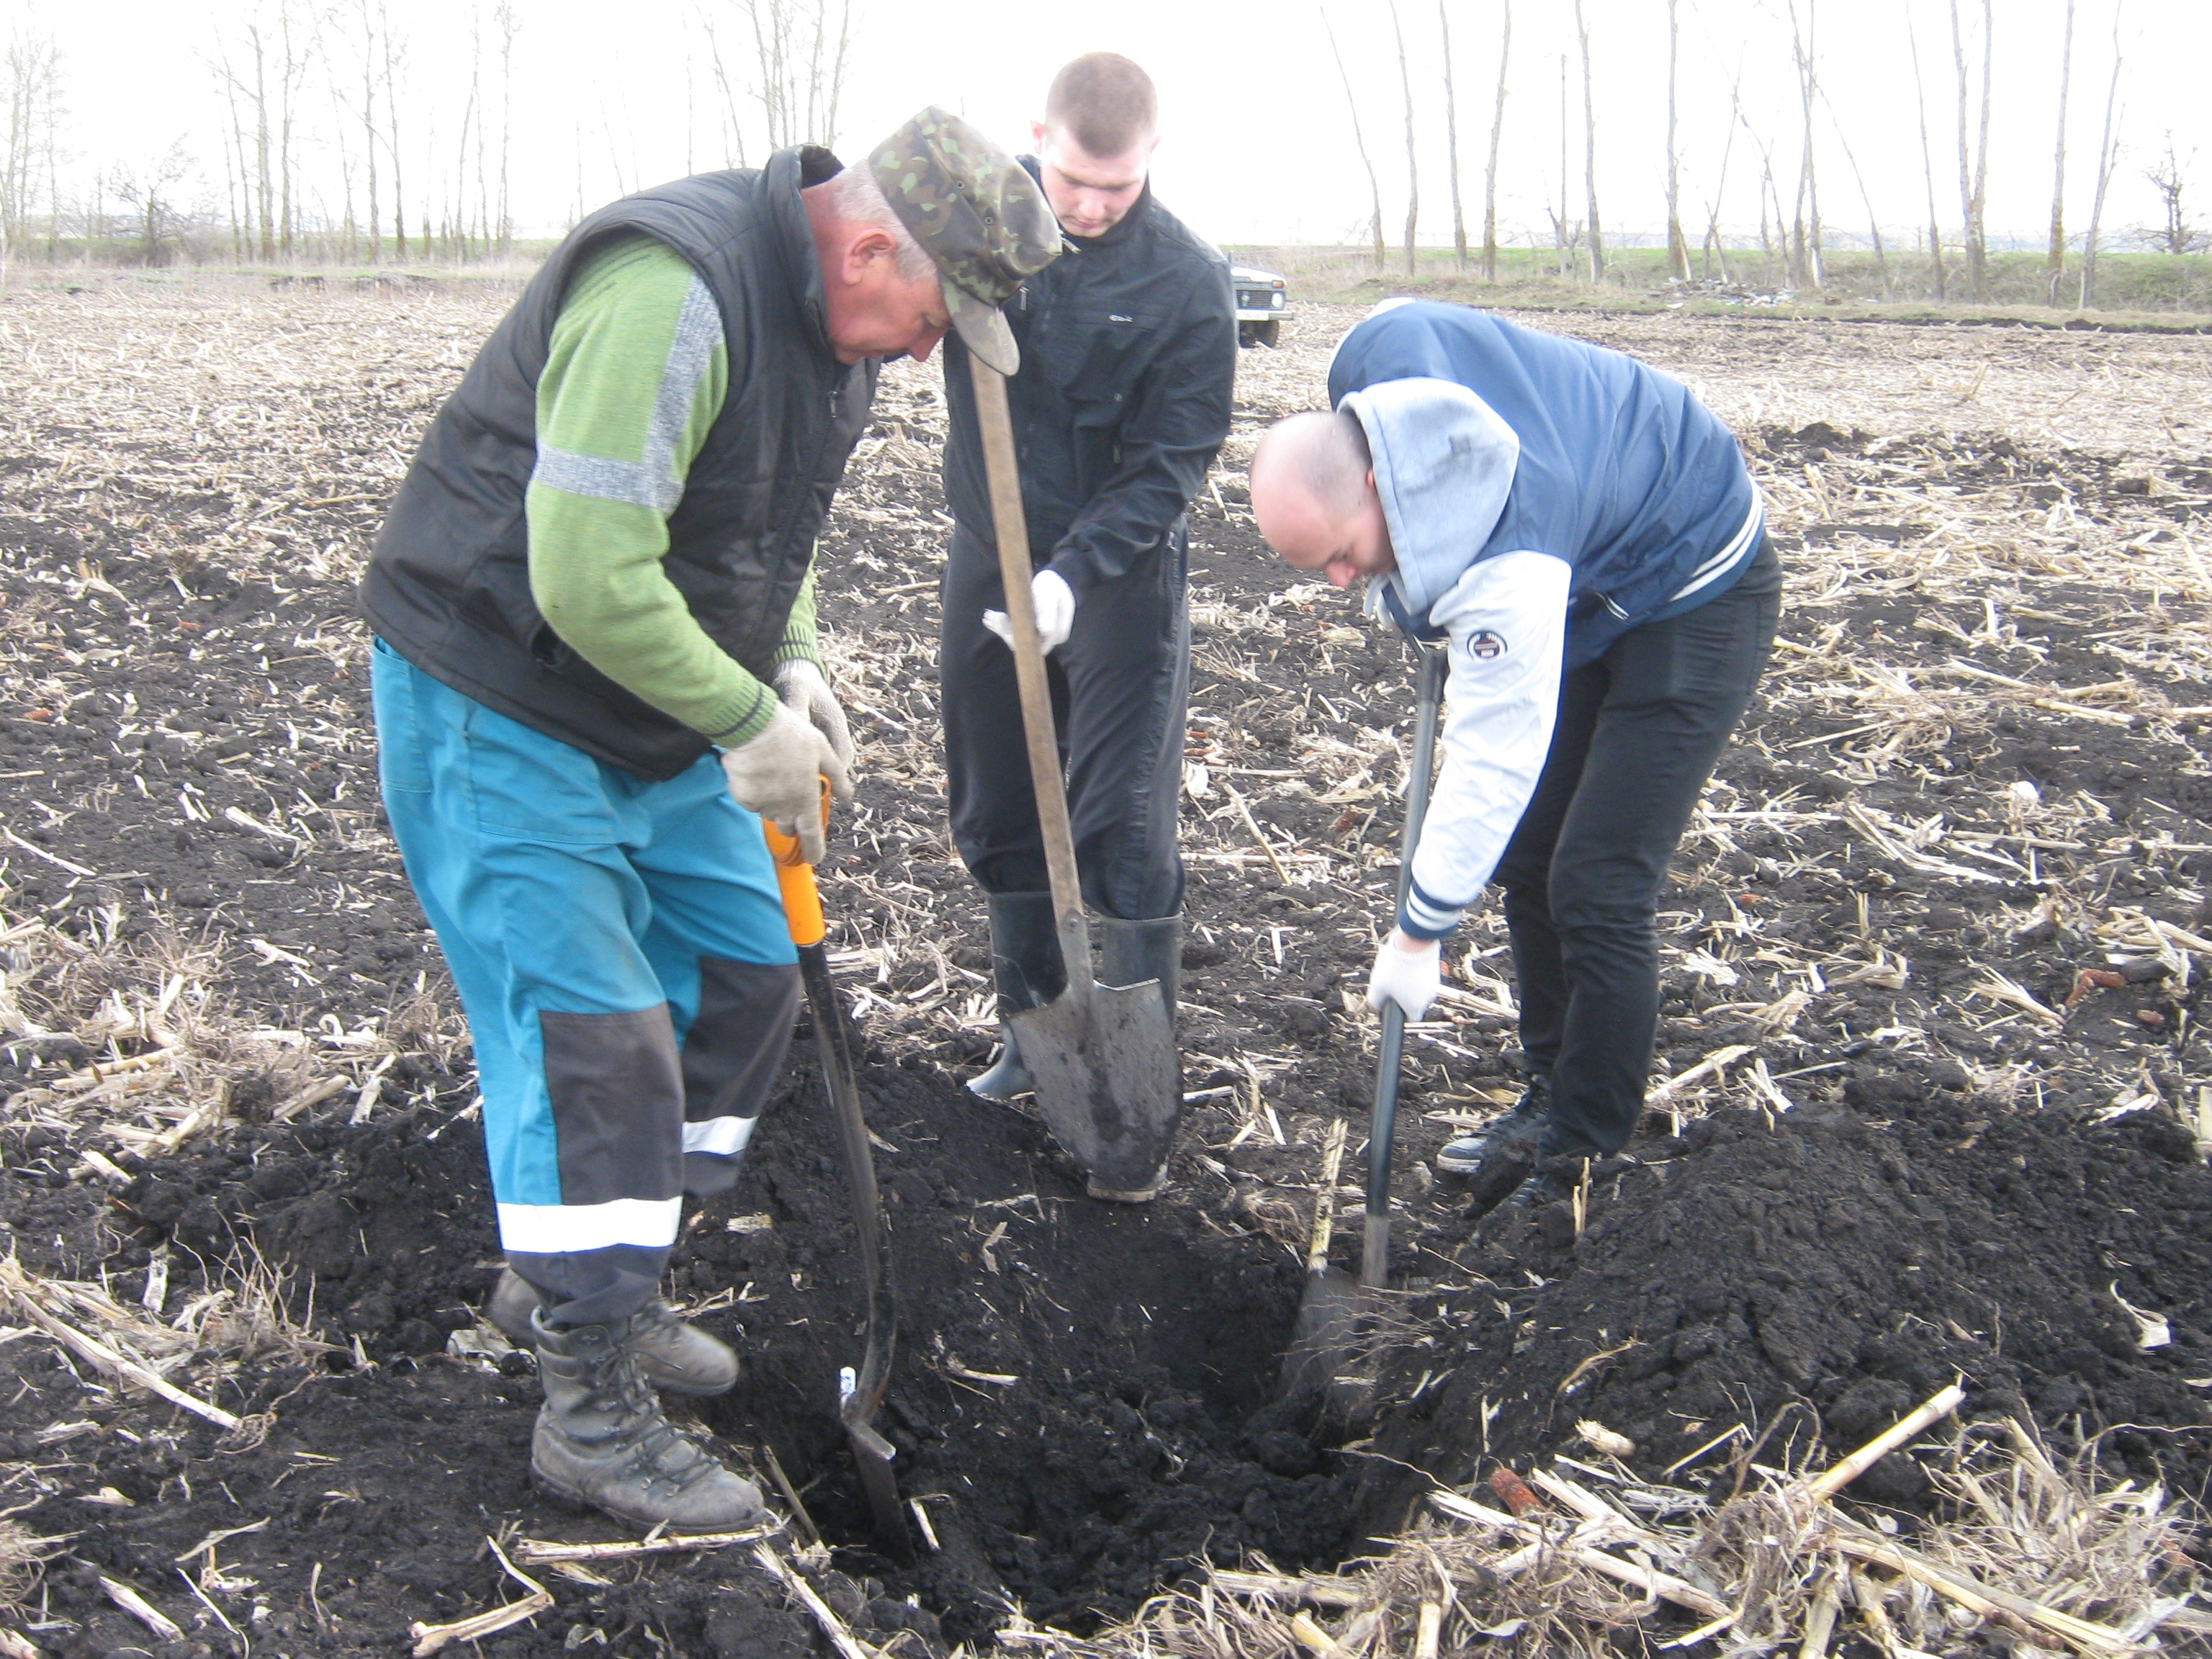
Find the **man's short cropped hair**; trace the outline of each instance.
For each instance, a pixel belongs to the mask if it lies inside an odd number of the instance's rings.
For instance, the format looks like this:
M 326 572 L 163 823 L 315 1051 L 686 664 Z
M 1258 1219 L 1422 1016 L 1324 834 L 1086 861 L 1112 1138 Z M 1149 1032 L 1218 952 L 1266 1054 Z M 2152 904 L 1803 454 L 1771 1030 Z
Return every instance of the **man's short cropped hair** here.
M 1045 124 L 1072 139 L 1083 151 L 1096 158 L 1117 158 L 1148 143 L 1157 135 L 1158 114 L 1157 95 L 1152 78 L 1137 63 L 1116 53 L 1101 52 L 1083 55 L 1064 66 L 1054 77 L 1047 96 Z

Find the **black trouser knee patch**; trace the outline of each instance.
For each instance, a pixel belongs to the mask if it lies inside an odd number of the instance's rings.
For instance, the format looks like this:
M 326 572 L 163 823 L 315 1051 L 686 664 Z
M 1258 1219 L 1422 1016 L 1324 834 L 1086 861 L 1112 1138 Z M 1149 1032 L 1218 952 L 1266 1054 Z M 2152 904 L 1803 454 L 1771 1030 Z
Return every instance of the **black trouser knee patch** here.
M 684 1088 L 669 1009 L 663 1004 L 637 1012 L 589 1014 L 542 1012 L 539 1017 L 545 1079 L 556 1133 L 562 1205 L 580 1206 L 626 1200 L 667 1200 L 681 1192 L 682 1146 L 677 1106 Z
M 682 1051 L 682 1075 L 688 1143 L 700 1147 L 684 1155 L 684 1188 L 699 1195 L 723 1191 L 735 1181 L 745 1143 L 782 1066 L 801 995 L 797 965 L 757 963 L 702 957 L 698 1009 Z

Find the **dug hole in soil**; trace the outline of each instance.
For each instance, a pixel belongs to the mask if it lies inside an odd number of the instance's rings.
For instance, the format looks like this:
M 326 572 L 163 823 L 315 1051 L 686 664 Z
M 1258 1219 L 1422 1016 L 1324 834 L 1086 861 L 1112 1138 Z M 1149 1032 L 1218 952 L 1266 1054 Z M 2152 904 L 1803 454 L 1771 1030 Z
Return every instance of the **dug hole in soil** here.
M 1334 595 L 1288 590 L 1242 513 L 1233 471 L 1195 520 L 1188 1086 L 1172 1186 L 1142 1210 L 1094 1204 L 1034 1121 L 958 1087 L 988 1048 L 981 908 L 945 845 L 934 769 L 928 585 L 942 554 L 930 468 L 939 407 L 928 375 L 888 377 L 866 465 L 842 498 L 827 556 L 866 585 L 824 585 L 822 605 L 858 730 L 872 755 L 835 868 L 824 872 L 842 977 L 859 1006 L 902 1348 L 879 1425 L 939 1548 L 887 1557 L 872 1535 L 836 1414 L 838 1369 L 859 1362 L 861 1320 L 853 1224 L 803 1029 L 737 1188 L 692 1216 L 673 1292 L 747 1367 L 722 1400 L 682 1407 L 769 1486 L 770 1451 L 833 1548 L 813 1582 L 854 1631 L 891 1651 L 944 1653 L 1024 1613 L 1087 1631 L 1204 1560 L 1333 1565 L 1398 1530 L 1432 1484 L 1562 1452 L 1585 1419 L 1635 1443 L 1630 1466 L 1726 1494 L 1748 1466 L 1820 1463 L 1962 1377 L 1970 1415 L 2030 1421 L 2060 1451 L 2201 1499 L 2209 1473 L 2212 1194 L 2200 1149 L 2179 1113 L 2200 1066 L 2197 983 L 2144 949 L 2116 951 L 2106 917 L 2117 894 L 2145 915 L 2202 930 L 2200 727 L 2080 720 L 2023 699 L 1937 743 L 1875 761 L 1837 757 L 1860 715 L 1779 674 L 1724 763 L 1664 900 L 1669 957 L 1659 1063 L 1679 1077 L 1717 1053 L 1758 1062 L 1768 1088 L 1686 1086 L 1617 1159 L 1569 1174 L 1581 1204 L 1485 1207 L 1425 1161 L 1468 1120 L 1513 1097 L 1510 1018 L 1484 978 L 1503 936 L 1486 916 L 1469 929 L 1473 958 L 1408 1049 L 1392 1314 L 1367 1337 L 1361 1420 L 1275 1403 L 1302 1279 L 1299 1253 L 1316 1197 L 1355 1212 L 1372 1023 L 1356 1006 L 1374 920 L 1388 904 L 1407 693 L 1403 653 Z M 0 1206 L 18 1260 L 133 1304 L 164 1270 L 174 1322 L 258 1262 L 288 1276 L 289 1307 L 321 1346 L 250 1332 L 175 1375 L 249 1421 L 228 1435 L 21 1333 L 0 1344 L 1 1495 L 29 1531 L 66 1540 L 17 1621 L 49 1652 L 392 1652 L 411 1622 L 459 1619 L 520 1593 L 484 1543 L 512 1534 L 611 1540 L 620 1529 L 544 1501 L 527 1486 L 537 1388 L 524 1357 L 468 1353 L 497 1267 L 466 1048 L 375 808 L 357 629 L 344 569 L 230 571 L 155 549 L 124 503 L 212 544 L 252 499 L 137 457 L 88 513 L 54 430 L 18 434 L 21 513 L 3 520 L 9 606 L 7 945 L 33 990 L 129 968 L 211 961 L 204 1013 L 236 1035 L 221 1126 L 142 1156 L 58 1085 L 110 1054 L 65 1034 L 10 1042 Z M 481 1644 L 488 1652 L 799 1656 L 828 1650 L 814 1625 L 744 1551 L 540 1574 L 556 1605 Z M 1843 529 L 1788 492 L 1817 465 L 1824 504 L 1849 483 L 1865 434 L 1771 424 L 1748 439 L 1798 581 L 1784 635 L 1810 654 L 1843 629 L 1880 661 L 1911 661 L 1929 617 L 1965 640 L 1980 601 L 1909 590 L 1899 569 L 1920 556 L 1881 537 L 1813 572 L 1814 543 Z M 2142 670 L 2093 583 L 2022 580 L 2033 644 L 1994 636 L 1973 647 L 1990 672 L 2072 684 Z M 2006 790 L 2022 778 L 2051 811 L 2044 862 L 1981 883 L 1923 866 L 1902 833 L 1885 850 L 1863 824 L 1939 804 L 1956 823 L 2008 823 Z M 2001 504 L 2057 489 L 2089 519 L 2151 501 L 2081 457 L 1928 439 L 1932 477 L 1973 480 Z M 450 383 L 452 364 L 390 364 L 343 394 L 361 442 L 399 441 Z M 1273 414 L 1301 405 L 1342 318 L 1247 366 L 1237 445 Z M 343 459 L 297 484 L 317 538 L 358 542 L 375 508 Z M 1862 1480 L 1909 1532 L 1932 1502 L 1918 1462 L 1899 1455 Z M 367 1033 L 386 1067 L 277 1121 L 319 1066 L 340 1065 Z M 336 362 L 362 337 L 349 313 L 288 300 L 289 324 Z M 2049 1011 L 1985 1024 L 1975 988 L 1993 970 Z M 1828 988 L 1774 1000 L 1794 980 L 1756 964 L 1753 946 L 1827 963 Z M 397 318 L 405 342 L 475 339 L 490 316 Z M 150 1638 L 100 1581 L 132 1585 L 188 1633 Z M 1317 1195 L 1319 1148 L 1340 1115 L 1351 1139 L 1345 1185 Z M 1631 348 L 1725 356 L 1734 336 L 1656 332 Z M 2203 606 L 2167 599 L 2159 629 L 2203 628 Z M 1354 1265 L 1357 1228 L 1340 1229 L 1338 1265 Z

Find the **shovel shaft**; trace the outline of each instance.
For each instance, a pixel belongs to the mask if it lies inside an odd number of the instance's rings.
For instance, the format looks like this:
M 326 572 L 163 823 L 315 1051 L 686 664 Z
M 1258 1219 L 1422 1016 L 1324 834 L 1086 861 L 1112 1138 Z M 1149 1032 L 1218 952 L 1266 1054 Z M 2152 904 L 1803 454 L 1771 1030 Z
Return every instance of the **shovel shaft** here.
M 971 354 L 968 357 L 993 509 L 1006 611 L 1011 625 L 1029 761 L 1065 967 L 1071 989 L 1086 999 L 1094 981 L 1045 660 L 1036 620 L 1031 586 L 1033 574 L 1005 379 Z
M 1382 1011 L 1374 1109 L 1370 1125 L 1361 1275 L 1363 1285 L 1381 1288 L 1388 1280 L 1389 1212 L 1389 1176 L 1401 1064 L 1405 1020 L 1403 1010 L 1393 1000 Z M 1444 652 L 1434 646 L 1419 645 L 1416 722 L 1395 902 L 1401 909 L 1411 883 L 1411 868 L 1429 801 L 1441 703 L 1448 665 Z
M 817 1054 L 835 1119 L 855 1223 L 866 1316 L 865 1350 L 850 1392 L 841 1400 L 839 1414 L 852 1444 L 878 1533 L 886 1547 L 904 1553 L 908 1542 L 891 1462 L 895 1450 L 872 1425 L 884 1394 L 896 1347 L 898 1316 L 870 1139 L 857 1085 L 849 1024 L 828 962 L 825 922 L 814 871 L 799 854 L 796 840 L 764 821 L 763 825 L 812 1018 Z

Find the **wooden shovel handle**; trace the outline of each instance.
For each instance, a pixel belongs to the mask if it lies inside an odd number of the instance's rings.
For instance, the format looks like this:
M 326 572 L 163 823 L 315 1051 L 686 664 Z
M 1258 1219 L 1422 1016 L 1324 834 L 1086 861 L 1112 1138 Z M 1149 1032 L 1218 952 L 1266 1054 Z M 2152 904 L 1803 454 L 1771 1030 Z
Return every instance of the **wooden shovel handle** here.
M 1033 574 L 1004 375 L 967 355 L 990 492 L 1006 612 L 1010 622 L 1030 765 L 1057 925 L 1069 981 L 1081 992 L 1092 983 L 1087 922 L 1084 915 L 1043 650 L 1036 626 L 1031 587 Z

